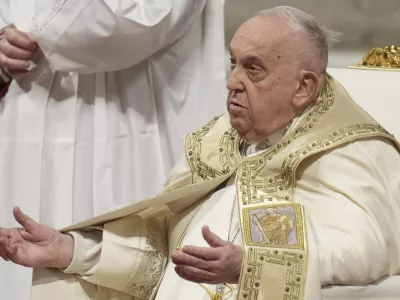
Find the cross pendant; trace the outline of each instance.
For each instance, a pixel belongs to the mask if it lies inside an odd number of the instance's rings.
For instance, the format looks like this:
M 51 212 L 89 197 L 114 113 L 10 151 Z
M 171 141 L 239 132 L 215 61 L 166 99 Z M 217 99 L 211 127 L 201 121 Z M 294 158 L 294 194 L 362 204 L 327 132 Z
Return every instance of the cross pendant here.
M 216 289 L 216 293 L 223 295 L 222 294 L 224 293 L 225 288 L 225 284 L 217 284 Z

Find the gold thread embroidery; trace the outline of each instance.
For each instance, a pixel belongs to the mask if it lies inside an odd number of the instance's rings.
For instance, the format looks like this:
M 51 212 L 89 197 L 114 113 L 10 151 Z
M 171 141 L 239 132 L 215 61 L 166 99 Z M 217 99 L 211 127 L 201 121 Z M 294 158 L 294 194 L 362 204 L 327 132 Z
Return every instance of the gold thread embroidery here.
M 295 299 L 297 300 L 302 299 L 306 276 L 307 262 L 307 257 L 303 252 L 289 251 L 278 249 L 269 249 L 249 248 L 247 255 L 247 264 L 243 271 L 244 273 L 243 283 L 244 283 L 239 295 L 241 299 L 252 300 L 257 300 L 261 280 L 264 267 L 268 268 L 268 264 L 282 265 L 286 270 L 285 290 L 281 292 L 284 294 L 283 300 L 290 300 Z
M 277 245 L 272 245 L 266 246 L 263 244 L 253 246 L 245 242 L 245 258 L 242 271 L 242 275 L 238 292 L 239 294 L 239 299 L 254 300 L 258 300 L 260 286 L 263 284 L 261 279 L 266 280 L 265 276 L 273 280 L 268 284 L 272 284 L 277 278 L 273 270 L 286 273 L 284 288 L 280 293 L 284 300 L 303 300 L 304 294 L 308 260 L 306 225 L 304 219 L 304 209 L 300 204 L 294 203 L 279 203 L 277 204 L 263 206 L 262 208 L 275 208 L 280 207 L 287 210 L 291 207 L 295 208 L 295 221 L 298 232 L 296 232 L 297 244 L 301 247 L 289 249 L 287 245 L 283 248 L 277 248 Z M 248 222 L 250 214 L 245 213 L 253 210 L 260 209 L 257 206 L 252 208 L 246 208 L 242 209 L 244 224 L 243 235 L 247 242 L 249 234 L 251 240 L 251 235 Z M 285 213 L 281 209 L 280 213 Z M 263 287 L 265 292 L 267 287 Z
M 201 156 L 202 154 L 202 143 L 203 137 L 207 135 L 211 129 L 216 124 L 220 117 L 215 117 L 214 119 L 197 131 L 189 135 L 186 140 L 186 155 L 194 177 L 196 176 L 205 180 L 214 178 L 228 174 L 238 165 L 238 156 L 234 154 L 237 150 L 237 132 L 232 128 L 226 131 L 221 137 L 218 150 L 219 159 L 221 168 L 218 170 L 210 166 L 203 161 Z
M 295 171 L 300 163 L 303 160 L 313 154 L 328 150 L 340 144 L 343 144 L 355 138 L 362 138 L 362 136 L 370 136 L 371 133 L 389 138 L 390 139 L 394 137 L 380 125 L 368 124 L 357 124 L 353 125 L 347 126 L 332 133 L 319 140 L 297 150 L 289 155 L 284 161 L 282 165 L 282 182 L 279 184 L 286 190 L 295 185 Z
M 358 124 L 348 126 L 331 133 L 325 137 L 295 151 L 290 154 L 283 162 L 281 169 L 281 174 L 275 176 L 257 180 L 257 175 L 265 165 L 260 164 L 259 168 L 250 168 L 246 180 L 242 180 L 241 188 L 244 194 L 242 198 L 244 202 L 251 204 L 260 203 L 268 201 L 283 200 L 290 200 L 293 192 L 290 188 L 294 187 L 295 183 L 295 172 L 301 161 L 313 154 L 320 152 L 326 151 L 338 145 L 354 139 L 373 134 L 391 139 L 394 137 L 380 125 L 368 124 Z
M 286 192 L 286 200 L 289 200 L 293 190 L 287 191 L 295 185 L 295 173 L 297 168 L 301 161 L 313 154 L 325 151 L 344 143 L 355 138 L 361 138 L 364 136 L 370 136 L 370 134 L 374 134 L 390 138 L 394 137 L 379 125 L 369 124 L 357 124 L 355 125 L 350 125 L 331 133 L 323 138 L 314 142 L 291 153 L 283 162 L 281 169 L 281 174 L 277 176 L 268 178 L 264 180 L 264 184 L 261 190 L 265 192 L 271 192 L 271 188 L 276 188 L 272 192 L 277 192 L 277 186 L 281 193 Z M 282 200 L 283 197 L 278 198 Z

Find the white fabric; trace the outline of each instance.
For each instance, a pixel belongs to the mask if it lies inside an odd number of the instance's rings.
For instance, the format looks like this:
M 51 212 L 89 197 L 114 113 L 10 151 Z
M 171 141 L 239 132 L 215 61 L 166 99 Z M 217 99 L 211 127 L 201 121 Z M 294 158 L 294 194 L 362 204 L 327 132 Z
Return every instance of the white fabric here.
M 193 219 L 182 242 L 182 246 L 189 245 L 194 245 L 204 247 L 209 247 L 206 241 L 202 237 L 201 232 L 203 225 L 208 225 L 211 231 L 223 239 L 227 241 L 233 197 L 235 192 L 234 185 L 232 185 L 215 193 L 210 198 L 203 206 L 198 213 Z M 171 263 L 168 266 L 155 300 L 169 300 L 173 299 L 180 300 L 186 299 L 197 300 L 210 300 L 210 296 L 203 287 L 198 284 L 182 280 L 176 273 L 174 269 L 175 265 Z M 225 299 L 235 299 L 235 292 L 226 295 Z M 216 289 L 216 285 L 204 285 L 215 293 Z M 234 214 L 233 227 L 238 223 L 238 215 Z M 235 244 L 240 245 L 241 243 L 240 233 L 235 240 Z M 233 236 L 234 229 L 232 228 L 230 236 Z M 229 291 L 227 287 L 225 291 Z
M 375 119 L 400 141 L 400 132 L 399 119 L 400 105 L 398 87 L 400 80 L 400 71 L 361 70 L 357 69 L 331 68 L 327 71 L 343 85 L 353 99 Z
M 298 174 L 299 179 L 295 190 L 295 201 L 303 205 L 306 211 L 306 225 L 308 233 L 309 254 L 308 287 L 306 298 L 315 300 L 324 299 L 322 295 L 331 297 L 325 299 L 348 299 L 343 297 L 352 295 L 346 292 L 361 291 L 360 298 L 375 295 L 376 300 L 391 299 L 377 296 L 381 282 L 363 287 L 327 287 L 332 284 L 363 285 L 375 282 L 387 275 L 399 274 L 400 270 L 400 237 L 398 233 L 400 221 L 397 217 L 400 213 L 400 202 L 398 198 L 400 187 L 400 158 L 397 150 L 385 141 L 378 140 L 361 140 L 336 149 L 325 155 L 321 155 L 307 160 L 299 167 Z M 181 245 L 189 245 L 207 246 L 201 236 L 201 227 L 207 225 L 222 238 L 226 239 L 233 196 L 234 185 L 230 185 L 215 194 L 207 201 L 193 220 Z M 198 300 L 208 299 L 205 290 L 195 284 L 181 280 L 176 275 L 172 263 L 168 267 L 156 299 L 187 299 Z M 85 248 L 81 242 L 81 249 L 76 249 L 73 269 L 82 271 L 95 268 L 93 261 L 92 266 L 82 265 L 79 269 L 79 258 L 83 253 L 91 251 L 93 241 L 87 241 Z M 190 167 L 182 160 L 176 170 L 187 171 Z M 232 222 L 237 223 L 237 214 Z M 110 259 L 119 255 L 115 253 Z
M 224 110 L 226 94 L 225 87 L 223 21 L 223 0 L 176 0 L 154 1 L 130 0 L 1 0 L 0 26 L 12 22 L 19 28 L 30 32 L 37 40 L 45 56 L 34 61 L 37 65 L 30 77 L 13 82 L 6 97 L 0 103 L 0 219 L 5 227 L 16 225 L 11 214 L 12 206 L 19 205 L 29 215 L 42 223 L 59 228 L 154 195 L 160 190 L 167 174 L 181 155 L 184 136 Z M 7 291 L 5 298 L 22 300 L 29 299 L 30 272 L 0 261 L 0 291 Z
M 400 296 L 400 276 L 393 276 L 384 278 L 376 283 L 370 285 L 364 286 L 340 286 L 326 287 L 323 291 L 324 300 L 389 300 L 398 300 Z

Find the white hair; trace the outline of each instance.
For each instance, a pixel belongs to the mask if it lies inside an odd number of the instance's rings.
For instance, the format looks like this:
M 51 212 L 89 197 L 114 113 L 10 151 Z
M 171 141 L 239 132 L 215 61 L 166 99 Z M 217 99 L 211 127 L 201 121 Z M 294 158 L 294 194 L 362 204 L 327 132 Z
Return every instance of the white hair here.
M 306 33 L 310 39 L 310 41 L 314 44 L 319 56 L 322 69 L 321 71 L 325 73 L 328 63 L 328 54 L 331 44 L 338 41 L 338 38 L 341 34 L 325 27 L 317 21 L 314 17 L 299 9 L 288 6 L 280 6 L 264 10 L 257 12 L 255 16 L 275 16 L 286 22 L 292 29 Z

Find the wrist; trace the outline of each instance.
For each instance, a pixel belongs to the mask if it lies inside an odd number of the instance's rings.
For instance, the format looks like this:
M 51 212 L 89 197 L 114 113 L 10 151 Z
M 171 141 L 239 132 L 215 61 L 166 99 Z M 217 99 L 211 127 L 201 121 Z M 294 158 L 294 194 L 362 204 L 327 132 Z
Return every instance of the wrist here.
M 60 252 L 59 263 L 55 267 L 59 269 L 66 269 L 71 263 L 73 258 L 74 250 L 74 239 L 71 235 L 67 234 L 61 234 L 60 243 Z

